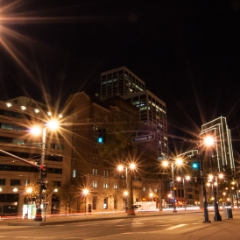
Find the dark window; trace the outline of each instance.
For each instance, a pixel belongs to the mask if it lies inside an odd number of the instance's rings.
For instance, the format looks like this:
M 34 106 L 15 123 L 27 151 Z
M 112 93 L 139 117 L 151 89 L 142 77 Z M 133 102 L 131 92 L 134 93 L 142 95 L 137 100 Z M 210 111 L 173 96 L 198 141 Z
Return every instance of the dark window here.
M 18 179 L 11 179 L 10 181 L 10 185 L 13 186 L 20 186 L 21 185 L 21 181 Z
M 8 165 L 6 165 L 0 164 L 0 170 L 7 171 L 14 171 L 29 172 L 38 172 L 38 169 L 34 167 L 24 166 Z
M 62 156 L 52 155 L 46 155 L 45 158 L 45 160 L 55 161 L 62 162 L 63 161 L 63 157 Z
M 18 200 L 19 194 L 0 194 L 0 202 L 18 202 Z
M 62 174 L 62 169 L 58 168 L 48 168 L 47 171 L 48 169 L 48 173 L 57 174 Z
M 95 196 L 93 196 L 93 200 L 92 205 L 93 210 L 96 210 L 97 208 L 97 197 Z
M 61 181 L 53 181 L 54 188 L 55 187 L 60 187 L 61 185 Z
M 4 186 L 5 184 L 6 186 L 6 179 L 0 179 L 0 185 Z
M 117 209 L 117 199 L 118 198 L 114 197 L 114 209 Z
M 104 160 L 103 162 L 103 166 L 109 166 L 109 163 L 108 162 Z

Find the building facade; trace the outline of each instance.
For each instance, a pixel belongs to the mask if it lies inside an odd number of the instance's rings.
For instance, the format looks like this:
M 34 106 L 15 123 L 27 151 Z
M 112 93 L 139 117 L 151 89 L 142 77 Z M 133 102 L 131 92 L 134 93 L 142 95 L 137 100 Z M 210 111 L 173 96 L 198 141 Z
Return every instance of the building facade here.
M 215 142 L 215 146 L 213 148 L 216 158 L 213 159 L 213 163 L 216 168 L 215 170 L 222 171 L 226 168 L 233 170 L 231 171 L 235 171 L 235 164 L 233 154 L 232 145 L 231 132 L 227 125 L 227 121 L 226 118 L 221 116 L 222 117 L 220 117 L 202 125 L 201 128 L 201 136 L 209 135 L 213 136 Z
M 151 131 L 146 130 L 145 134 L 155 133 L 155 143 L 154 141 L 155 155 L 156 159 L 160 160 L 168 155 L 167 119 L 167 115 L 166 104 L 156 96 L 148 90 L 146 88 L 145 82 L 138 77 L 128 69 L 124 66 L 101 73 L 101 92 L 100 96 L 102 101 L 110 97 L 116 96 L 120 96 L 133 105 L 139 110 L 138 117 L 139 121 L 142 121 Z
M 19 97 L 5 102 L 0 100 L 0 149 L 14 155 L 12 156 L 0 151 L 0 197 L 1 215 L 23 214 L 25 210 L 29 218 L 35 218 L 35 208 L 39 195 L 39 185 L 36 183 L 39 178 L 39 169 L 33 165 L 38 165 L 41 157 L 42 149 L 42 136 L 31 136 L 30 129 L 34 124 L 42 125 L 49 119 L 50 111 L 40 103 L 26 97 Z M 64 142 L 62 136 L 58 134 L 52 134 L 48 132 L 46 137 L 45 162 L 48 168 L 48 173 L 47 177 L 49 184 L 48 190 L 45 191 L 43 202 L 48 203 L 48 212 L 59 212 L 60 208 L 60 203 L 57 194 L 58 189 L 64 181 L 69 178 L 70 170 L 64 152 Z M 26 191 L 30 185 L 32 189 L 32 193 Z M 21 161 L 18 158 L 23 159 L 32 164 Z
M 115 96 L 123 96 L 138 92 L 140 92 L 146 89 L 145 82 L 142 80 L 127 68 L 125 66 L 114 69 L 101 73 L 101 98 L 102 100 Z
M 130 119 L 138 120 L 138 109 L 121 98 L 116 96 L 97 103 L 93 101 L 90 97 L 83 92 L 71 95 L 66 103 L 64 115 L 69 116 L 65 121 L 65 125 L 67 126 L 69 134 L 64 135 L 68 144 L 65 145 L 66 151 L 72 151 L 71 158 L 71 181 L 76 182 L 79 186 L 79 200 L 80 202 L 78 206 L 80 211 L 86 209 L 90 206 L 92 211 L 121 211 L 125 209 L 126 205 L 126 197 L 123 193 L 127 190 L 126 175 L 117 171 L 117 167 L 119 163 L 127 162 L 127 156 L 124 150 L 120 153 L 116 150 L 115 154 L 111 152 L 111 143 L 118 144 L 118 139 L 126 139 L 126 135 L 134 136 L 135 132 L 125 131 Z M 154 199 L 157 200 L 160 186 L 158 181 L 152 181 L 145 179 L 134 173 L 132 177 L 133 197 L 134 202 L 138 201 L 147 200 L 150 192 L 154 193 Z M 103 129 L 107 131 L 106 144 L 99 144 L 97 140 L 99 133 Z M 89 194 L 85 197 L 81 193 L 85 187 L 89 190 Z M 77 211 L 77 202 L 72 202 L 72 211 Z M 138 151 L 139 145 L 135 144 L 134 148 Z M 103 149 L 107 148 L 107 153 Z M 120 137 L 115 139 L 116 135 Z

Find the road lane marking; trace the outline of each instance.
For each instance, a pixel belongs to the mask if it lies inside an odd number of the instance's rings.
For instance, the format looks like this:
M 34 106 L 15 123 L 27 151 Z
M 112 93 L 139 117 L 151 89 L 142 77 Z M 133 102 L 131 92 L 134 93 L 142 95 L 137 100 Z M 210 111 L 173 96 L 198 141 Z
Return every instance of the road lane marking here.
M 170 230 L 182 227 L 186 225 L 187 224 L 181 224 L 168 228 L 166 229 L 169 230 Z

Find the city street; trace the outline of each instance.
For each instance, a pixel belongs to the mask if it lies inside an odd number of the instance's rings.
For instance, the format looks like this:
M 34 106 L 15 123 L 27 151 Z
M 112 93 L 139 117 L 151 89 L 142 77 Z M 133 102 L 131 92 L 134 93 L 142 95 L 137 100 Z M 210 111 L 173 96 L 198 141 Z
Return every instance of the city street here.
M 180 239 L 190 239 L 194 240 L 199 239 L 233 239 L 240 239 L 240 237 L 238 233 L 240 221 L 240 215 L 237 209 L 235 210 L 233 219 L 225 219 L 222 212 L 223 221 L 219 222 L 213 222 L 213 212 L 209 212 L 209 218 L 212 223 L 203 223 L 203 212 L 175 213 L 159 213 L 159 216 L 155 215 L 144 215 L 131 218 L 102 220 L 96 218 L 89 221 L 78 221 L 69 223 L 62 221 L 57 222 L 52 225 L 42 226 L 12 226 L 0 225 L 0 239 L 81 239 L 107 239 L 125 240 L 129 239 L 133 240 L 150 239 L 176 239 L 176 237 L 180 237 Z

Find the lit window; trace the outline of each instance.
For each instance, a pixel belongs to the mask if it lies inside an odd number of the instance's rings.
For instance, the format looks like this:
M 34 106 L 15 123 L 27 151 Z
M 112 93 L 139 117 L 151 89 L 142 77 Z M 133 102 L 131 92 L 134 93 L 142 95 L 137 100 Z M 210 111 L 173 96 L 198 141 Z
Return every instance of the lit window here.
M 108 188 L 108 183 L 103 183 L 103 188 Z
M 97 173 L 97 169 L 92 169 L 92 175 L 95 175 L 96 177 Z
M 118 185 L 115 183 L 114 185 L 114 189 L 118 189 Z
M 95 188 L 97 188 L 97 181 L 93 181 L 92 183 L 92 187 Z
M 103 173 L 104 177 L 108 177 L 108 171 L 104 170 Z
M 146 187 L 143 187 L 143 191 L 146 191 Z
M 73 178 L 76 178 L 76 170 L 74 168 L 72 175 Z

